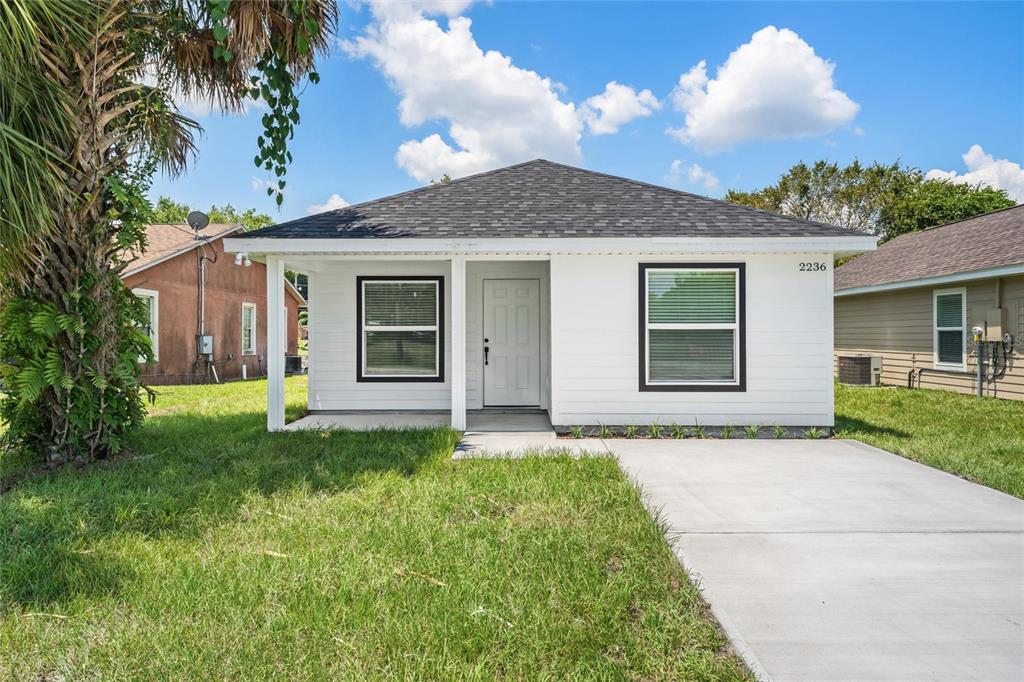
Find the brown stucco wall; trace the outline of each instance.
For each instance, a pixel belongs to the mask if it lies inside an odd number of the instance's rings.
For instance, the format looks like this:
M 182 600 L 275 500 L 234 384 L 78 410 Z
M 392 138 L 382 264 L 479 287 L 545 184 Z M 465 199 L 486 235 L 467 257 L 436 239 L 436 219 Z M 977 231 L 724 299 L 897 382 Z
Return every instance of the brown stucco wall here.
M 933 287 L 919 287 L 885 292 L 837 297 L 834 302 L 836 356 L 848 353 L 864 353 L 883 356 L 882 383 L 906 387 L 908 372 L 912 369 L 933 367 L 933 290 L 962 286 L 966 289 L 968 334 L 974 324 L 983 321 L 987 310 L 997 306 L 997 278 L 991 278 L 966 283 Z M 1024 400 L 1024 276 L 998 278 L 999 302 L 1005 311 L 1006 326 L 1003 331 L 1015 336 L 1014 349 L 1004 375 L 984 387 L 985 394 L 1004 398 Z M 924 372 L 915 386 L 972 394 L 976 389 L 976 362 L 972 352 L 967 361 L 967 373 Z
M 249 377 L 266 374 L 266 341 L 267 317 L 266 272 L 264 264 L 255 262 L 248 268 L 234 265 L 234 255 L 224 253 L 222 238 L 204 247 L 206 255 L 216 262 L 207 262 L 206 307 L 206 333 L 214 335 L 214 364 L 221 381 L 240 378 L 244 363 Z M 159 361 L 143 366 L 143 381 L 152 384 L 196 383 L 207 380 L 205 363 L 197 361 L 196 337 L 198 333 L 198 249 L 182 254 L 125 278 L 127 287 L 159 291 Z M 257 354 L 242 357 L 242 302 L 254 303 L 257 307 Z M 297 355 L 298 321 L 298 301 L 286 290 L 285 297 L 288 323 L 287 354 Z

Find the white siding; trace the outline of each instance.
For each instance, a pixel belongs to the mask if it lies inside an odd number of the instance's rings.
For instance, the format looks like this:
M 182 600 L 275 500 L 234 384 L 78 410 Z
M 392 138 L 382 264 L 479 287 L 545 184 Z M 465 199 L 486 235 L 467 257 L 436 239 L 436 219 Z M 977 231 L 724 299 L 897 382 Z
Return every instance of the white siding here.
M 831 253 L 782 255 L 733 254 L 723 257 L 553 256 L 550 264 L 552 388 L 552 421 L 558 426 L 605 423 L 610 425 L 662 423 L 701 424 L 832 426 L 833 420 Z M 640 262 L 746 262 L 746 390 L 742 392 L 643 392 L 639 391 L 638 268 Z M 800 272 L 800 262 L 827 262 L 827 270 L 820 272 Z
M 310 410 L 449 410 L 451 403 L 451 328 L 450 324 L 451 296 L 449 280 L 450 266 L 448 261 L 378 261 L 355 260 L 325 262 L 321 270 L 310 273 L 309 321 L 310 348 L 308 405 Z M 392 383 L 356 382 L 356 277 L 363 275 L 444 275 L 445 339 L 445 383 L 396 382 Z M 466 338 L 467 409 L 483 408 L 482 363 L 482 291 L 484 278 L 524 278 L 539 279 L 541 283 L 541 408 L 549 405 L 548 356 L 548 263 L 543 261 L 471 261 L 467 263 Z
M 448 261 L 394 262 L 361 260 L 348 262 L 334 261 L 325 264 L 324 269 L 309 274 L 309 372 L 308 407 L 313 410 L 449 410 L 451 404 L 450 375 L 450 312 L 451 304 L 449 280 L 450 266 Z M 356 277 L 362 275 L 444 275 L 445 340 L 444 355 L 445 382 L 383 382 L 356 382 L 356 344 L 357 332 L 356 309 Z
M 702 424 L 832 426 L 833 415 L 831 254 L 731 255 L 719 258 L 684 256 L 553 256 L 550 261 L 471 261 L 467 262 L 466 340 L 467 408 L 482 408 L 482 283 L 485 278 L 538 278 L 541 282 L 542 407 L 551 407 L 552 421 L 558 426 L 605 423 L 609 425 L 663 423 Z M 310 360 L 309 405 L 310 410 L 450 410 L 450 269 L 448 261 L 388 261 L 354 260 L 324 262 L 320 270 L 310 273 Z M 638 265 L 642 262 L 746 262 L 746 392 L 640 392 L 638 384 Z M 356 383 L 356 277 L 360 275 L 442 275 L 445 279 L 445 383 Z M 825 272 L 799 272 L 800 262 L 828 262 Z

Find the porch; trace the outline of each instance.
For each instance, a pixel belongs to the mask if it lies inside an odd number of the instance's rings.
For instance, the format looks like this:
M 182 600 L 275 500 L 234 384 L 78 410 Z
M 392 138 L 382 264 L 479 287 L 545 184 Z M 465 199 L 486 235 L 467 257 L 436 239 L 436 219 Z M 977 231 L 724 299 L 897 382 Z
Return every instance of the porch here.
M 350 411 L 346 412 L 324 412 L 312 413 L 285 425 L 284 430 L 289 431 L 327 429 L 344 429 L 361 431 L 382 428 L 423 428 L 445 426 L 451 423 L 451 411 Z M 531 433 L 553 433 L 553 427 L 546 413 L 539 410 L 504 410 L 484 409 L 466 411 L 466 434 L 498 432 Z
M 268 429 L 273 431 L 330 428 L 372 429 L 449 425 L 461 431 L 503 431 L 553 434 L 550 417 L 550 269 L 547 257 L 513 257 L 402 255 L 267 255 L 268 311 L 281 310 L 281 316 L 270 316 L 266 326 L 268 353 Z M 283 349 L 284 308 L 274 297 L 286 269 L 307 273 L 309 280 L 309 364 L 308 415 L 290 424 L 284 424 Z

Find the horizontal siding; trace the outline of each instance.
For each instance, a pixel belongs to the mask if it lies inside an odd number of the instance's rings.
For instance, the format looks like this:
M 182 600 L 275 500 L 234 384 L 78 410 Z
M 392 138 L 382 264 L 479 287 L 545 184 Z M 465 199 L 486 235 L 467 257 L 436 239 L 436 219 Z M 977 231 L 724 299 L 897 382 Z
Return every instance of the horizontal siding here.
M 835 304 L 835 322 L 836 372 L 838 354 L 855 353 L 882 355 L 882 382 L 888 385 L 907 386 L 909 371 L 926 368 L 915 385 L 919 387 L 970 393 L 976 392 L 976 366 L 973 354 L 968 357 L 968 371 L 964 373 L 935 372 L 926 370 L 933 367 L 933 286 L 895 291 L 836 298 Z M 983 387 L 985 395 L 1024 400 L 1024 276 L 1001 279 L 1001 303 L 1006 312 L 1006 332 L 1015 336 L 1015 343 L 1005 375 Z M 989 279 L 967 284 L 967 327 L 983 322 L 988 309 L 996 307 L 996 279 Z
M 694 262 L 694 257 L 562 256 L 551 258 L 552 373 L 553 419 L 557 425 L 589 424 L 668 423 L 718 425 L 727 424 L 779 424 L 793 426 L 832 426 L 833 420 L 831 272 L 799 272 L 799 262 L 814 260 L 832 261 L 829 256 L 743 254 L 701 261 L 746 262 L 747 286 L 747 388 L 745 392 L 643 392 L 639 390 L 638 291 L 639 262 Z
M 449 284 L 450 264 L 446 261 L 415 262 L 373 261 L 334 261 L 319 271 L 310 274 L 310 318 L 309 407 L 314 410 L 390 410 L 401 409 L 450 410 L 451 293 Z M 445 279 L 445 383 L 359 383 L 355 381 L 358 360 L 356 354 L 357 321 L 356 316 L 356 277 L 362 275 L 443 275 Z M 542 378 L 541 407 L 549 405 L 548 354 L 548 264 L 537 261 L 467 262 L 466 279 L 466 373 L 468 410 L 483 407 L 482 342 L 482 288 L 484 278 L 530 278 L 541 280 L 541 374 Z
M 308 405 L 311 410 L 394 410 L 398 409 L 439 410 L 451 409 L 450 364 L 450 303 L 449 264 L 444 261 L 417 262 L 357 261 L 332 261 L 323 270 L 309 274 L 309 372 Z M 444 275 L 445 381 L 436 383 L 356 383 L 356 277 L 361 275 Z

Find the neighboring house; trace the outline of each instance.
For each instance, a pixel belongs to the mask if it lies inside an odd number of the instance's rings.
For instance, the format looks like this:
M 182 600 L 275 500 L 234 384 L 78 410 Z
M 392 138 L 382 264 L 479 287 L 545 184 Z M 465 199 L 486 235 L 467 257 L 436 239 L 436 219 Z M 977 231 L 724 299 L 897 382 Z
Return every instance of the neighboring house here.
M 122 276 L 127 286 L 148 304 L 150 313 L 148 331 L 152 339 L 156 361 L 143 366 L 143 380 L 150 384 L 194 383 L 221 380 L 241 378 L 245 366 L 246 377 L 266 375 L 267 342 L 264 331 L 267 327 L 266 265 L 262 263 L 236 264 L 234 255 L 224 253 L 224 237 L 245 231 L 241 225 L 211 224 L 197 234 L 186 225 L 156 224 L 147 226 L 147 250 L 129 263 Z M 286 280 L 278 286 L 282 289 L 281 307 L 287 309 L 287 340 L 278 344 L 280 354 L 297 355 L 298 309 L 305 301 Z M 212 351 L 198 348 L 201 309 L 204 314 L 205 335 L 211 337 Z M 200 287 L 201 258 L 206 286 Z
M 286 268 L 309 274 L 310 411 L 385 410 L 450 410 L 453 427 L 465 429 L 467 409 L 535 407 L 546 411 L 556 428 L 579 424 L 773 424 L 826 427 L 833 426 L 832 329 L 832 258 L 873 248 L 875 239 L 839 228 L 773 214 L 623 178 L 537 160 L 288 222 L 226 240 L 226 249 L 266 261 L 269 281 L 279 283 Z M 275 431 L 284 425 L 282 367 L 271 364 L 267 427 Z M 273 350 L 277 331 L 272 323 L 268 331 Z
M 835 269 L 835 345 L 837 355 L 868 354 L 882 357 L 881 383 L 951 390 L 964 393 L 977 391 L 977 365 L 971 329 L 978 326 L 983 330 L 986 360 L 982 385 L 983 394 L 1024 400 L 1024 205 L 901 236 Z

